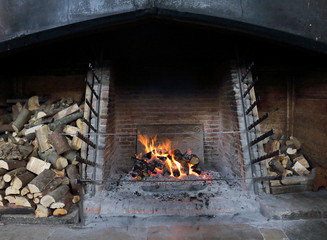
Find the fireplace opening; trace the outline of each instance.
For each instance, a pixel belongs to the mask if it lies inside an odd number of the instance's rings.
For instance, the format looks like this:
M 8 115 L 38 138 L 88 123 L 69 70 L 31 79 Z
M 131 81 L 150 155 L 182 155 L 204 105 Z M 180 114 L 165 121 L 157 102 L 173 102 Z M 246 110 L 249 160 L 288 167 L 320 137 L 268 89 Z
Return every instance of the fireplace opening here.
M 55 95 L 62 91 L 68 96 L 85 87 L 84 77 L 90 80 L 91 72 L 86 75 L 87 64 L 96 59 L 95 72 L 101 78 L 102 90 L 100 98 L 99 129 L 97 144 L 96 166 L 81 164 L 81 175 L 86 182 L 83 215 L 100 213 L 110 216 L 127 216 L 155 214 L 168 215 L 181 214 L 198 215 L 205 214 L 213 215 L 223 212 L 231 212 L 231 204 L 236 205 L 238 210 L 254 207 L 254 189 L 260 194 L 310 190 L 315 183 L 318 188 L 326 186 L 326 159 L 324 153 L 326 149 L 326 83 L 325 57 L 261 38 L 214 27 L 168 20 L 151 19 L 129 23 L 67 39 L 62 39 L 16 53 L 1 59 L 6 67 L 2 78 L 1 99 L 28 97 L 46 92 Z M 265 153 L 262 145 L 254 144 L 253 152 L 249 154 L 249 144 L 272 129 L 276 130 L 270 140 L 284 141 L 293 136 L 301 142 L 301 153 L 309 162 L 310 170 L 315 169 L 316 173 L 311 179 L 294 183 L 275 179 L 280 185 L 272 185 L 265 161 L 252 162 L 269 153 Z M 194 171 L 200 170 L 200 177 L 193 178 L 192 173 L 182 181 L 173 177 L 176 166 L 170 168 L 170 174 L 161 178 L 145 175 L 150 171 L 135 174 L 135 154 L 147 155 L 150 151 L 144 151 L 139 141 L 141 135 L 150 138 L 156 136 L 159 142 L 171 141 L 173 151 L 178 149 L 188 166 L 188 149 L 200 163 Z M 257 76 L 259 80 L 252 96 L 244 98 L 240 86 L 247 90 Z M 260 123 L 260 129 L 248 131 L 248 127 L 267 112 L 270 118 Z M 253 111 L 245 113 L 255 100 L 251 97 L 260 97 L 256 117 Z M 241 192 L 244 198 L 253 200 L 237 205 L 239 196 L 234 192 Z M 90 146 L 87 160 L 91 161 L 95 154 Z M 252 60 L 256 64 L 246 75 Z M 143 156 L 138 155 L 138 159 L 144 161 Z M 239 83 L 244 75 L 244 83 Z M 89 136 L 97 135 L 90 131 Z M 214 175 L 206 176 L 207 171 Z M 141 180 L 135 180 L 139 175 Z

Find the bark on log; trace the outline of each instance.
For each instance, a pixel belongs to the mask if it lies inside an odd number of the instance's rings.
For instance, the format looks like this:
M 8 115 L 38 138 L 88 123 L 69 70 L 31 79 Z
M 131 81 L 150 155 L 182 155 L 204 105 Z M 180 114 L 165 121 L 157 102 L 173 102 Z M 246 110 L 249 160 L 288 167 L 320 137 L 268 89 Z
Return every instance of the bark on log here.
M 17 160 L 0 160 L 0 168 L 10 171 L 14 169 L 21 168 L 19 167 L 24 167 L 26 166 L 26 162 L 25 161 Z
M 41 218 L 48 217 L 50 214 L 50 210 L 46 207 L 42 206 L 44 205 L 38 204 L 36 209 L 35 212 L 35 217 L 37 218 Z
M 3 169 L 0 169 L 0 176 L 2 176 L 7 173 L 7 170 Z
M 53 203 L 58 201 L 65 195 L 66 195 L 69 190 L 69 187 L 66 185 L 61 185 L 53 191 L 49 193 L 43 197 L 42 197 L 40 202 L 43 206 L 48 207 Z
M 38 96 L 34 96 L 30 98 L 29 98 L 27 102 L 28 108 L 28 110 L 34 113 L 36 110 L 40 108 L 39 100 Z
M 49 138 L 48 134 L 51 132 L 46 124 L 45 126 L 43 126 L 39 129 L 35 131 L 37 140 L 39 146 L 39 150 L 42 152 L 46 151 L 47 150 L 51 147 L 49 143 L 48 136 Z
M 33 180 L 36 176 L 32 173 L 28 171 L 20 175 L 16 176 L 15 176 L 11 182 L 11 186 L 12 186 L 17 189 L 22 189 L 20 188 L 24 187 Z
M 4 181 L 3 177 L 1 175 L 0 180 L 0 190 L 2 190 L 8 187 L 9 187 L 9 183 Z
M 28 109 L 22 109 L 17 117 L 17 119 L 13 122 L 12 127 L 16 133 L 23 129 L 25 123 L 26 124 L 30 118 L 31 113 L 30 112 Z
M 3 124 L 8 124 L 12 122 L 13 121 L 12 114 L 2 114 L 4 115 L 0 115 L 0 123 Z
M 58 130 L 63 129 L 65 125 L 69 124 L 71 122 L 83 117 L 83 112 L 77 112 L 72 114 L 57 120 L 50 124 L 49 125 L 50 130 L 53 130 L 51 131 L 58 129 Z
M 26 136 L 27 135 L 33 133 L 35 133 L 37 129 L 38 130 L 43 126 L 41 125 L 36 125 L 38 126 L 31 127 L 25 130 L 23 130 L 25 131 L 21 133 Z
M 44 170 L 49 169 L 50 169 L 51 164 L 40 159 L 33 157 L 32 156 L 26 166 L 27 170 L 28 170 L 38 175 L 44 171 Z
M 62 110 L 55 115 L 54 114 L 54 119 L 57 120 L 62 119 L 62 118 L 72 114 L 73 113 L 77 112 L 79 109 L 78 105 L 76 104 L 75 104 L 71 106 Z
M 61 154 L 70 150 L 71 149 L 69 145 L 67 140 L 64 135 L 59 135 L 63 132 L 57 130 L 52 133 L 56 135 L 52 135 L 49 135 L 49 140 L 51 144 L 54 148 L 58 154 Z M 57 135 L 55 134 L 59 134 Z
M 54 210 L 53 215 L 56 216 L 67 215 L 71 206 L 73 203 L 70 197 L 72 195 L 68 195 L 68 193 L 64 201 L 65 206 L 64 207 L 64 208 Z
M 47 161 L 50 154 L 56 151 L 52 148 L 51 148 L 43 152 L 40 152 L 39 150 L 38 155 L 42 160 Z
M 76 159 L 77 153 L 75 151 L 71 150 L 69 151 L 68 151 L 62 155 L 71 163 L 71 164 L 76 165 L 80 162 L 76 161 Z
M 22 174 L 25 172 L 26 172 L 26 168 L 24 167 L 20 167 L 22 168 L 18 168 L 8 172 L 3 176 L 4 181 L 6 182 L 10 182 L 13 178 L 14 177 L 17 175 Z
M 52 165 L 55 169 L 61 170 L 65 168 L 68 164 L 68 163 L 67 159 L 57 154 L 57 151 L 56 153 L 55 151 L 50 154 L 49 153 L 48 160 Z
M 18 148 L 19 152 L 22 154 L 22 158 L 25 159 L 33 152 L 34 148 L 34 146 L 30 145 L 19 145 Z
M 13 132 L 14 131 L 11 124 L 3 124 L 5 125 L 0 125 L 0 133 L 3 133 L 7 131 L 8 132 Z
M 67 194 L 63 196 L 63 198 L 58 201 L 51 204 L 50 207 L 52 209 L 56 209 L 61 208 L 61 209 L 68 205 L 69 204 L 71 205 L 72 204 L 73 196 L 69 191 Z
M 76 166 L 71 164 L 66 167 L 66 172 L 69 179 L 78 179 L 80 178 L 77 167 Z M 76 180 L 70 180 L 70 184 L 74 195 L 78 195 L 80 190 L 80 184 L 78 184 L 77 185 Z
M 23 157 L 18 148 L 18 146 L 12 143 L 7 143 L 5 144 L 0 146 L 0 159 L 7 160 L 22 160 L 23 158 Z
M 28 185 L 28 187 L 31 193 L 33 193 L 42 192 L 52 180 L 55 176 L 56 175 L 53 171 L 49 170 L 45 170 L 41 173 L 31 181 Z

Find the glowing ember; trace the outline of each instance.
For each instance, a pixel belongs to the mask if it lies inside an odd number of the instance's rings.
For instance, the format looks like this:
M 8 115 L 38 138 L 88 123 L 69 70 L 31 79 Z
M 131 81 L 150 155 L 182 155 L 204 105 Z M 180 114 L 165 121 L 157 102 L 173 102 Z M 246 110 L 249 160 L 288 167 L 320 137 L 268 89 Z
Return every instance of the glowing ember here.
M 196 176 L 201 179 L 206 179 L 206 175 L 202 173 L 199 165 L 201 160 L 194 154 L 189 149 L 186 153 L 182 153 L 177 149 L 173 150 L 172 143 L 168 138 L 165 142 L 160 143 L 156 143 L 157 137 L 150 138 L 145 135 L 139 135 L 139 140 L 145 148 L 145 152 L 143 155 L 142 153 L 132 158 L 134 162 L 134 166 L 132 174 L 132 178 L 140 180 L 144 177 L 148 177 L 151 175 L 168 176 L 180 179 L 184 178 L 187 176 L 192 175 Z

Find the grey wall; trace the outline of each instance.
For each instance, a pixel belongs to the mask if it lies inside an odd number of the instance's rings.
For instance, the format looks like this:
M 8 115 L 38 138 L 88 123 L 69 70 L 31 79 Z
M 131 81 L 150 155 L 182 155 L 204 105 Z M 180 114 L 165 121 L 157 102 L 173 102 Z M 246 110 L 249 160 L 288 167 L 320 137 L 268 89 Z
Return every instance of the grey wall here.
M 130 13 L 140 10 L 144 10 L 150 14 L 156 14 L 160 15 L 162 11 L 171 10 L 177 13 L 196 14 L 219 18 L 222 25 L 228 25 L 228 21 L 233 21 L 232 27 L 238 29 L 255 33 L 259 33 L 280 40 L 289 42 L 293 42 L 293 37 L 303 37 L 304 39 L 297 40 L 299 45 L 304 45 L 305 39 L 310 40 L 306 47 L 321 51 L 325 51 L 324 47 L 327 43 L 327 2 L 323 0 L 317 0 L 313 1 L 307 0 L 276 0 L 272 1 L 252 0 L 41 0 L 2 0 L 0 3 L 0 44 L 10 39 L 21 38 L 30 34 L 83 21 L 125 13 Z M 34 42 L 32 40 L 12 46 L 7 46 L 3 51 L 22 45 Z M 283 32 L 292 34 L 289 36 L 277 36 Z M 278 30 L 278 33 L 269 32 L 271 30 Z M 245 23 L 247 27 L 240 25 L 237 23 Z M 261 27 L 268 28 L 263 30 Z

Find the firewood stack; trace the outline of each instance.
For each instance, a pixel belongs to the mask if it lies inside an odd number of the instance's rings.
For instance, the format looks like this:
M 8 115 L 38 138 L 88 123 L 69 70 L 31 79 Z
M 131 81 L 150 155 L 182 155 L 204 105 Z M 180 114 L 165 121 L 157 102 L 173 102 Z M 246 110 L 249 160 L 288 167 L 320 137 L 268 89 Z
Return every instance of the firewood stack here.
M 301 154 L 301 144 L 299 140 L 292 136 L 285 140 L 279 139 L 281 140 L 275 140 L 271 138 L 264 146 L 264 151 L 267 153 L 273 152 L 279 150 L 284 154 L 271 158 L 266 161 L 268 172 L 271 176 L 276 176 L 280 175 L 284 176 L 291 176 L 295 175 L 298 176 L 302 176 L 309 175 L 312 168 L 307 160 L 303 154 Z
M 170 154 L 164 150 L 158 150 L 163 152 L 162 156 L 157 156 L 150 152 L 145 154 L 140 157 L 133 156 L 131 159 L 133 160 L 134 164 L 131 174 L 133 178 L 135 178 L 140 181 L 140 180 L 151 175 L 156 175 L 160 174 L 163 176 L 168 176 L 172 174 L 173 176 L 178 178 L 182 175 L 190 175 L 190 170 L 199 175 L 203 172 L 200 166 L 200 159 L 194 154 L 186 152 L 183 155 L 180 150 L 176 149 Z M 180 164 L 180 172 L 173 158 Z M 170 161 L 170 164 L 167 162 Z M 171 165 L 171 167 L 168 166 Z
M 72 204 L 77 203 L 80 199 L 79 194 L 80 188 L 76 180 L 69 179 L 79 179 L 78 163 L 75 157 L 80 154 L 82 142 L 75 134 L 78 132 L 82 133 L 83 125 L 82 119 L 83 115 L 83 106 L 80 106 L 69 98 L 64 98 L 56 102 L 49 100 L 42 105 L 40 105 L 38 96 L 32 97 L 23 105 L 19 102 L 12 106 L 12 111 L 0 119 L 0 206 L 4 207 L 14 205 L 29 207 L 35 208 L 35 217 L 47 217 L 51 215 L 58 216 L 67 214 Z

